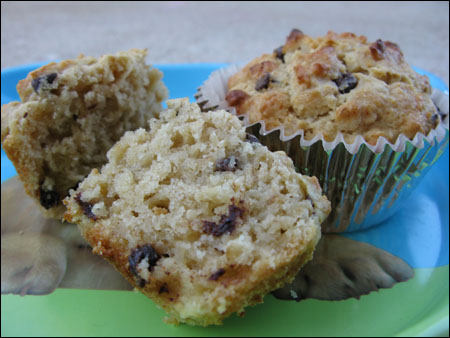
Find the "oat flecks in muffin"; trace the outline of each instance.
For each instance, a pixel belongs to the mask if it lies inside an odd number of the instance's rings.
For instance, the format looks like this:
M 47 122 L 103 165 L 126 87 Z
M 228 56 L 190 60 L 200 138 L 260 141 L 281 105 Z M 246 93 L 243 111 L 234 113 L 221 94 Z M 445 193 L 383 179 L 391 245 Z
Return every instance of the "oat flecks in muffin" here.
M 152 119 L 149 133 L 143 129 L 127 133 L 108 153 L 108 163 L 99 171 L 93 171 L 65 201 L 68 208 L 65 219 L 77 223 L 93 250 L 108 260 L 136 287 L 172 315 L 173 321 L 199 325 L 219 324 L 233 312 L 242 312 L 243 307 L 261 302 L 265 294 L 292 279 L 303 264 L 310 259 L 314 248 L 320 236 L 320 224 L 330 212 L 329 202 L 322 195 L 317 179 L 297 174 L 291 160 L 282 152 L 272 152 L 251 138 L 249 142 L 241 121 L 225 111 L 200 112 L 199 106 L 181 99 L 168 101 L 168 110 L 163 112 L 160 119 Z M 87 215 L 77 200 L 78 194 L 91 204 L 97 220 Z
M 158 114 L 162 108 L 161 102 L 167 97 L 167 90 L 162 81 L 162 73 L 145 64 L 146 51 L 134 49 L 112 55 L 105 55 L 99 58 L 81 56 L 77 59 L 48 64 L 30 73 L 17 87 L 22 102 L 13 102 L 3 106 L 1 114 L 1 136 L 3 148 L 13 163 L 25 187 L 27 193 L 39 203 L 46 214 L 61 219 L 65 209 L 60 201 L 67 196 L 69 189 L 74 188 L 93 168 L 97 168 L 106 162 L 106 151 L 127 131 L 147 126 L 148 119 Z
M 313 38 L 294 28 L 287 38 L 284 45 L 275 49 L 272 54 L 265 54 L 255 59 L 229 79 L 227 99 L 229 105 L 234 106 L 239 114 L 248 114 L 251 123 L 264 120 L 268 131 L 283 124 L 286 136 L 304 130 L 305 139 L 309 140 L 322 133 L 326 141 L 333 141 L 340 132 L 347 143 L 352 143 L 357 135 L 362 135 L 368 143 L 374 145 L 381 135 L 394 144 L 399 135 L 403 134 L 412 140 L 418 131 L 426 135 L 436 124 L 436 109 L 430 98 L 431 89 L 427 77 L 416 74 L 405 61 L 399 46 L 393 42 L 378 40 L 370 44 L 364 36 L 357 36 L 351 33 L 337 34 L 329 31 L 325 37 Z

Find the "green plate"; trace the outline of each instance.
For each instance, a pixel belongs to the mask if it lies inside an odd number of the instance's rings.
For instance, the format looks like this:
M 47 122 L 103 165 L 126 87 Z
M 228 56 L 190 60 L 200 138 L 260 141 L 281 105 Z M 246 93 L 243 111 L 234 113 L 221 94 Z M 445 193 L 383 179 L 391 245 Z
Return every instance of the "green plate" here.
M 2 324 L 2 336 L 18 335 L 23 336 L 179 336 L 374 336 L 448 336 L 449 302 L 449 270 L 446 266 L 433 269 L 415 269 L 415 277 L 411 280 L 360 298 L 333 302 L 308 299 L 300 302 L 276 300 L 272 295 L 266 296 L 263 304 L 248 309 L 244 318 L 233 316 L 225 320 L 223 326 L 215 326 L 204 328 L 185 325 L 173 326 L 162 323 L 164 312 L 142 294 L 124 291 L 104 291 L 59 289 L 47 296 L 2 296 L 1 308 Z
M 449 336 L 449 291 L 448 222 L 449 170 L 447 153 L 437 162 L 411 198 L 417 200 L 425 199 L 434 206 L 433 211 L 436 215 L 426 215 L 428 208 L 420 218 L 433 220 L 433 240 L 420 242 L 424 235 L 408 237 L 410 241 L 400 238 L 402 245 L 397 245 L 392 241 L 380 241 L 380 233 L 385 234 L 383 227 L 387 229 L 395 222 L 405 222 L 405 209 L 402 217 L 394 217 L 383 224 L 380 231 L 372 231 L 360 235 L 360 239 L 392 252 L 405 260 L 414 267 L 415 277 L 407 282 L 397 284 L 391 289 L 384 289 L 356 299 L 333 301 L 306 300 L 299 302 L 278 300 L 271 295 L 265 296 L 263 304 L 247 309 L 244 319 L 234 315 L 224 321 L 224 325 L 204 328 L 184 325 L 175 326 L 165 324 L 162 320 L 166 314 L 142 294 L 125 291 L 109 291 L 58 289 L 48 296 L 33 296 L 1 295 L 1 336 L 419 336 Z M 192 100 L 197 87 L 207 78 L 211 72 L 224 64 L 191 64 L 187 65 L 161 65 L 157 67 L 165 73 L 165 81 L 173 98 L 187 96 Z M 7 69 L 2 74 L 2 104 L 18 98 L 15 89 L 16 82 L 40 64 Z M 14 169 L 2 151 L 2 181 L 16 174 Z M 444 83 L 429 73 L 433 87 L 446 90 Z M 358 234 L 352 234 L 354 239 L 358 239 Z M 426 257 L 427 252 L 433 254 Z

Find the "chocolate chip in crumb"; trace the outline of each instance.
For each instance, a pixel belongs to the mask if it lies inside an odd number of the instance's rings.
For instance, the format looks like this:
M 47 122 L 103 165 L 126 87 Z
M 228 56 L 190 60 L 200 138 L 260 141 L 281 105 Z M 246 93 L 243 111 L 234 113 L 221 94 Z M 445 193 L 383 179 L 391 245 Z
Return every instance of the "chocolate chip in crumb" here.
M 271 77 L 269 73 L 267 73 L 261 77 L 256 81 L 255 88 L 256 91 L 260 91 L 268 88 L 271 81 Z
M 211 276 L 207 279 L 212 281 L 216 281 L 225 273 L 225 269 L 221 268 L 212 274 L 211 275 Z
M 251 134 L 247 133 L 246 134 L 246 142 L 253 143 L 260 143 L 260 140 L 255 136 Z
M 53 82 L 57 77 L 57 73 L 50 73 L 52 74 L 48 74 L 46 77 L 46 79 L 47 83 L 52 84 Z
M 82 209 L 83 213 L 89 218 L 95 221 L 97 221 L 98 218 L 97 217 L 92 211 L 92 209 L 93 205 L 91 203 L 83 201 L 81 198 L 81 193 L 78 193 L 75 198 L 75 201 L 79 204 Z
M 234 172 L 237 168 L 238 170 L 238 161 L 236 157 L 232 155 L 231 156 L 217 161 L 215 164 L 215 171 L 221 171 L 219 172 L 229 171 Z
M 148 269 L 150 272 L 153 271 L 153 268 L 161 257 L 156 251 L 151 244 L 144 244 L 146 245 L 139 246 L 132 250 L 128 258 L 129 265 L 129 269 L 136 277 L 140 277 L 138 272 L 137 267 L 141 262 L 144 258 L 148 263 Z
M 203 232 L 207 234 L 211 234 L 217 237 L 224 233 L 225 231 L 223 233 L 219 234 L 219 230 L 217 230 L 219 226 L 219 225 L 214 222 L 207 221 L 203 221 Z
M 59 193 L 54 191 L 45 190 L 41 188 L 40 191 L 40 204 L 47 210 L 55 206 L 59 203 L 60 197 Z
M 279 47 L 274 50 L 275 56 L 279 59 L 284 63 L 285 61 L 284 59 L 283 46 L 281 46 Z
M 370 51 L 372 56 L 374 60 L 378 61 L 383 59 L 384 58 L 385 50 L 385 45 L 381 39 L 379 39 L 377 40 L 369 46 Z
M 145 279 L 141 278 L 139 278 L 138 283 L 139 287 L 143 288 L 146 284 L 147 283 Z
M 169 293 L 169 291 L 167 283 L 164 283 L 160 288 L 158 293 L 160 294 L 165 293 Z
M 340 93 L 344 94 L 349 92 L 357 86 L 358 82 L 357 78 L 352 74 L 350 73 L 343 73 L 345 74 L 341 74 L 341 76 L 334 80 L 333 80 L 337 86 Z
M 39 89 L 43 83 L 52 84 L 57 77 L 57 73 L 51 73 L 32 80 L 31 85 L 37 94 Z
M 240 208 L 233 204 L 229 206 L 229 215 L 222 215 L 220 220 L 218 224 L 213 222 L 203 221 L 203 233 L 210 234 L 216 237 L 220 236 L 227 232 L 232 233 L 236 225 L 236 219 L 242 216 L 244 210 Z

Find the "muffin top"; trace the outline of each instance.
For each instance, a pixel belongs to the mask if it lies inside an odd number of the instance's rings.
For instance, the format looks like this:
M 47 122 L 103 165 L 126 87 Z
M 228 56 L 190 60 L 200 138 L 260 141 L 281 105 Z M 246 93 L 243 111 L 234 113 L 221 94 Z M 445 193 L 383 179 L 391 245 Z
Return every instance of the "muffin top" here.
M 426 134 L 437 125 L 441 118 L 430 97 L 431 88 L 427 77 L 418 74 L 406 63 L 402 52 L 397 44 L 387 41 L 378 40 L 371 43 L 364 37 L 349 33 L 338 34 L 330 31 L 323 37 L 313 38 L 304 34 L 296 28 L 288 36 L 284 45 L 274 50 L 273 54 L 265 54 L 253 60 L 237 73 L 230 77 L 228 84 L 228 92 L 226 97 L 228 104 L 235 107 L 239 115 L 246 114 L 249 118 L 251 123 L 264 120 L 267 130 L 283 126 L 286 137 L 303 129 L 305 139 L 309 140 L 321 133 L 326 141 L 333 141 L 340 132 L 347 143 L 352 143 L 357 135 L 361 135 L 370 144 L 375 145 L 381 135 L 393 144 L 401 133 L 411 139 L 419 132 Z

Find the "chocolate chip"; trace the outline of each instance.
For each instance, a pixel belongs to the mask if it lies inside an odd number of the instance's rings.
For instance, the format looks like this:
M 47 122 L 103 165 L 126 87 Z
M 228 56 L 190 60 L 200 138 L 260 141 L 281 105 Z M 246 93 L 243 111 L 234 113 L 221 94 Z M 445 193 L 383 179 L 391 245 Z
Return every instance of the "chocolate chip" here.
M 144 244 L 146 245 L 139 246 L 133 250 L 131 252 L 128 258 L 129 265 L 129 269 L 136 277 L 140 277 L 136 267 L 141 263 L 141 261 L 145 259 L 148 263 L 148 271 L 153 271 L 153 268 L 161 257 L 156 251 L 150 244 Z
M 228 92 L 226 96 L 226 99 L 229 105 L 232 106 L 238 106 L 242 104 L 249 96 L 247 93 L 241 90 L 233 90 L 229 92 Z
M 251 134 L 247 133 L 246 134 L 246 142 L 253 143 L 260 143 L 260 140 L 255 136 Z
M 35 78 L 37 79 L 33 79 L 31 83 L 32 86 L 36 93 L 38 92 L 38 89 L 40 85 L 41 78 Z
M 211 234 L 216 237 L 222 236 L 225 232 L 232 233 L 235 227 L 237 218 L 242 216 L 244 210 L 234 205 L 229 205 L 229 215 L 222 215 L 219 223 L 217 224 L 213 222 L 205 221 L 203 223 L 203 232 L 207 234 Z
M 57 75 L 57 73 L 50 73 L 52 74 L 45 75 L 38 78 L 32 80 L 31 84 L 36 93 L 38 93 L 39 88 L 44 82 L 48 84 L 52 84 L 55 79 L 56 79 Z
M 57 205 L 60 199 L 60 196 L 58 192 L 53 191 L 45 190 L 41 188 L 40 191 L 40 203 L 44 208 L 48 210 L 52 207 Z
M 345 74 L 341 74 L 341 76 L 336 79 L 333 80 L 336 84 L 340 93 L 344 94 L 349 92 L 357 86 L 358 82 L 357 78 L 353 75 L 350 73 L 343 73 Z
M 139 277 L 138 283 L 139 287 L 143 288 L 146 284 L 147 283 L 145 279 Z
M 301 35 L 305 34 L 299 29 L 295 28 L 291 30 L 290 35 L 297 34 L 303 34 Z
M 212 274 L 211 275 L 211 276 L 207 279 L 212 281 L 216 281 L 225 273 L 225 269 L 221 268 Z
M 269 73 L 266 73 L 266 74 L 259 78 L 256 82 L 255 86 L 255 90 L 260 91 L 264 89 L 267 89 L 271 81 L 271 77 Z
M 382 40 L 380 39 L 379 39 L 375 41 L 377 42 L 372 43 L 369 47 L 371 54 L 374 59 L 378 61 L 384 58 L 385 48 L 385 46 Z
M 169 291 L 167 283 L 164 283 L 160 288 L 158 293 L 160 294 L 165 293 L 169 293 Z
M 48 74 L 46 77 L 46 81 L 50 84 L 52 84 L 55 79 L 56 79 L 57 75 L 57 73 L 50 73 L 52 74 Z
M 92 207 L 93 205 L 91 203 L 83 201 L 81 198 L 81 193 L 78 193 L 75 198 L 75 201 L 79 204 L 82 209 L 84 214 L 89 218 L 95 221 L 97 221 L 98 218 L 97 217 L 92 211 Z
M 286 40 L 286 42 L 293 41 L 294 41 L 303 36 L 304 34 L 301 30 L 297 29 L 293 28 L 295 29 L 292 29 L 289 35 Z
M 275 56 L 279 59 L 284 63 L 285 61 L 284 59 L 283 46 L 281 46 L 279 47 L 274 50 Z
M 237 168 L 238 170 L 238 161 L 236 157 L 232 155 L 230 157 L 222 159 L 217 161 L 215 165 L 215 171 L 219 171 L 221 172 L 226 171 L 230 171 L 234 172 Z
M 74 121 L 76 121 L 77 120 L 79 116 L 77 114 L 73 114 L 72 116 Z

